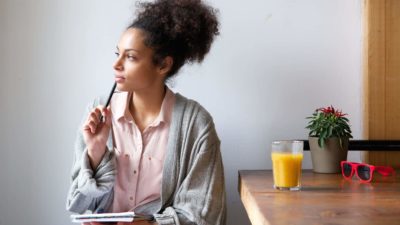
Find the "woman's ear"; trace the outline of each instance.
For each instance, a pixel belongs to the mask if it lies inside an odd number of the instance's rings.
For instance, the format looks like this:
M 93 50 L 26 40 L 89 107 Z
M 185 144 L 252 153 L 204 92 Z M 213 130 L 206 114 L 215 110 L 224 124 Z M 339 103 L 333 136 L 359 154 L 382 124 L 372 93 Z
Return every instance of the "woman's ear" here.
M 173 65 L 173 58 L 170 56 L 168 56 L 164 58 L 159 68 L 159 71 L 161 75 L 166 76 L 171 69 Z

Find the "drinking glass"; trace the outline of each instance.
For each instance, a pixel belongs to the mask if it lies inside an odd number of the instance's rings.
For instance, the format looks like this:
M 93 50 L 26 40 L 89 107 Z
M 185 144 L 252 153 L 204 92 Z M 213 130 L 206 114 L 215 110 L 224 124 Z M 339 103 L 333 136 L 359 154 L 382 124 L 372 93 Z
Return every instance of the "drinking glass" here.
M 273 141 L 272 144 L 271 154 L 273 169 L 274 187 L 279 190 L 288 190 L 292 191 L 296 190 L 300 190 L 301 186 L 301 171 L 303 155 L 303 141 L 293 140 L 284 140 L 280 141 Z

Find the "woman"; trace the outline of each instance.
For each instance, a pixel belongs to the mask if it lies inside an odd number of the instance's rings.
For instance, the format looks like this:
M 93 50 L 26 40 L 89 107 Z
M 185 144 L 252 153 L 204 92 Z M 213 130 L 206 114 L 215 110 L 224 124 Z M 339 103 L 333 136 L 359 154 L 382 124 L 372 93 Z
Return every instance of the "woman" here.
M 197 61 L 201 62 L 209 50 L 214 38 L 218 33 L 218 23 L 215 10 L 199 0 L 157 0 L 151 3 L 141 3 L 137 17 L 122 35 L 117 46 L 117 58 L 114 64 L 115 78 L 119 92 L 115 93 L 108 108 L 104 108 L 104 99 L 98 99 L 89 107 L 75 145 L 75 158 L 72 175 L 72 182 L 67 201 L 67 209 L 72 212 L 83 213 L 88 210 L 95 213 L 133 211 L 137 213 L 154 215 L 154 224 L 225 224 L 226 211 L 224 177 L 220 148 L 220 142 L 217 136 L 212 118 L 207 111 L 196 102 L 174 93 L 164 84 L 175 75 L 184 64 Z M 131 224 L 148 223 L 138 221 Z M 100 116 L 104 116 L 104 121 L 100 121 Z

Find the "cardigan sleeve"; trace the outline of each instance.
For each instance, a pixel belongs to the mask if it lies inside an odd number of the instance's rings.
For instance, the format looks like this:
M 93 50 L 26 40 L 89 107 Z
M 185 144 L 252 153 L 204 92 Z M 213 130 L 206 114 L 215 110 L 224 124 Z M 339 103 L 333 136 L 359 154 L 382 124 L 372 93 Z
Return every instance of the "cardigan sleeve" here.
M 66 207 L 68 211 L 78 213 L 83 213 L 88 210 L 92 212 L 104 212 L 109 208 L 113 198 L 113 188 L 116 170 L 116 165 L 115 156 L 113 150 L 107 147 L 106 152 L 98 167 L 94 170 L 91 168 L 86 147 L 81 129 L 80 128 L 75 143 L 75 152 L 71 178 L 73 179 L 68 193 Z M 91 109 L 98 104 L 96 101 L 88 107 L 85 116 L 84 120 Z
M 179 187 L 174 198 L 172 205 L 164 209 L 162 213 L 153 215 L 157 222 L 162 225 L 187 225 L 191 224 L 212 225 L 221 225 L 225 224 L 226 211 L 224 175 L 219 140 L 210 145 L 207 143 L 202 143 L 209 147 L 200 146 L 201 151 L 198 152 L 190 166 L 187 175 Z

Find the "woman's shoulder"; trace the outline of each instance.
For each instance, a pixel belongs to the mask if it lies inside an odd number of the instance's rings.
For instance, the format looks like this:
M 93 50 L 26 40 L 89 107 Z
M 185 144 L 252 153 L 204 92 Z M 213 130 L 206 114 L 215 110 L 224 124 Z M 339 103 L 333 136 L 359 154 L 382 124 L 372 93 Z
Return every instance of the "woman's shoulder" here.
M 198 139 L 207 140 L 207 145 L 211 145 L 220 141 L 216 132 L 215 125 L 212 117 L 210 113 L 198 102 L 192 99 L 187 98 L 179 94 L 176 94 L 176 101 L 173 115 L 174 125 L 179 129 L 180 128 L 184 137 L 190 136 Z
M 178 93 L 176 93 L 176 101 L 174 109 L 173 118 L 173 119 L 181 121 L 184 123 L 186 123 L 202 127 L 207 126 L 214 126 L 214 124 L 213 119 L 211 115 L 200 103 L 195 100 L 186 97 Z

